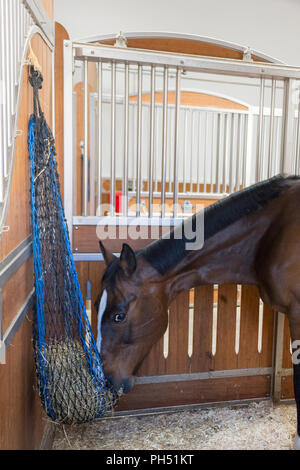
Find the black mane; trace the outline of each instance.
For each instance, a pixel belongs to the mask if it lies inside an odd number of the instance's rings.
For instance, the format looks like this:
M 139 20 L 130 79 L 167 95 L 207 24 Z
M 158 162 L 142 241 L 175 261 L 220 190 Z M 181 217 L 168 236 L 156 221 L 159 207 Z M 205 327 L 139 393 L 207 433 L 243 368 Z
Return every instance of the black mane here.
M 206 240 L 235 222 L 241 218 L 254 212 L 271 200 L 276 198 L 284 191 L 290 187 L 295 180 L 300 180 L 300 176 L 287 176 L 279 175 L 265 181 L 257 183 L 236 193 L 234 193 L 222 200 L 216 202 L 204 210 L 204 240 Z M 152 243 L 139 252 L 159 273 L 164 274 L 186 256 L 188 252 L 185 248 L 187 242 L 192 242 L 183 237 L 180 239 L 174 239 L 174 230 L 172 230 L 168 238 L 161 238 Z M 195 224 L 196 213 L 192 218 L 193 231 L 195 231 L 196 223 Z

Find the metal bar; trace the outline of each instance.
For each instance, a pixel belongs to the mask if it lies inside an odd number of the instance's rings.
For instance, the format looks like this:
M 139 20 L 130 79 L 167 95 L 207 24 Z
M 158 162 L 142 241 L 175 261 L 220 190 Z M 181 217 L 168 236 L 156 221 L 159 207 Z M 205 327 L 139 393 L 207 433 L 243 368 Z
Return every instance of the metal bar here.
M 284 109 L 283 112 L 283 129 L 282 150 L 281 171 L 285 173 L 293 173 L 295 165 L 294 139 L 294 135 L 293 128 L 295 112 L 295 106 L 293 101 L 294 95 L 295 81 L 291 79 L 286 79 L 285 82 L 284 103 L 283 104 Z
M 204 185 L 204 192 L 206 192 L 207 188 L 207 168 L 206 164 L 207 160 L 206 158 L 207 146 L 207 142 L 208 124 L 207 120 L 208 122 L 207 111 L 205 114 L 204 137 L 203 153 L 204 171 L 203 177 Z
M 237 117 L 237 140 L 236 159 L 236 167 L 235 186 L 235 191 L 239 191 L 240 187 L 240 180 L 239 182 L 240 176 L 240 159 L 241 139 L 241 116 L 240 113 Z
M 244 117 L 244 121 L 243 140 L 243 151 L 242 170 L 242 186 L 243 188 L 246 187 L 246 164 L 247 154 L 247 150 L 248 142 L 247 144 L 248 138 L 248 117 L 246 114 Z
M 32 254 L 32 241 L 25 244 L 24 242 L 6 258 L 1 262 L 0 271 L 0 288 L 4 286 L 11 278 L 24 263 L 29 259 Z
M 115 189 L 116 160 L 116 64 L 113 62 L 111 66 L 111 166 L 110 171 L 111 175 L 110 182 L 110 213 L 112 216 L 115 215 L 115 208 L 116 204 L 115 195 L 116 190 Z
M 162 184 L 161 191 L 161 217 L 165 217 L 166 190 L 166 169 L 167 147 L 167 135 L 168 113 L 168 68 L 164 66 L 164 70 L 163 101 L 163 106 L 162 141 L 162 177 L 161 186 Z
M 138 93 L 137 116 L 137 146 L 136 179 L 136 216 L 138 217 L 140 216 L 141 202 L 141 162 L 142 140 L 142 68 L 139 64 L 138 69 Z
M 190 111 L 191 117 L 191 132 L 190 151 L 190 185 L 189 192 L 192 193 L 193 193 L 193 161 L 194 151 L 193 153 L 194 147 L 194 111 L 192 110 Z
M 275 105 L 276 87 L 276 80 L 272 79 L 271 97 L 270 114 L 270 126 L 269 145 L 268 164 L 267 173 L 267 177 L 270 178 L 271 174 L 272 162 L 273 154 L 272 156 L 274 137 L 274 109 Z
M 101 214 L 102 194 L 102 118 L 103 108 L 102 103 L 103 83 L 102 66 L 102 62 L 99 62 L 98 67 L 98 125 L 98 175 L 97 179 L 98 185 L 97 183 L 98 188 L 97 195 L 97 213 L 100 217 Z
M 180 382 L 202 380 L 207 380 L 215 378 L 221 378 L 244 377 L 257 376 L 272 375 L 272 368 L 255 368 L 243 369 L 223 370 L 203 372 L 199 373 L 181 374 L 175 374 L 155 376 L 136 377 L 135 384 L 166 383 L 173 382 Z
M 298 111 L 297 122 L 296 142 L 296 148 L 295 167 L 295 174 L 297 174 L 299 173 L 299 169 L 300 149 L 300 141 L 299 137 L 300 133 L 300 82 L 298 82 L 298 106 L 297 113 Z
M 300 79 L 300 68 L 298 67 L 266 63 L 260 64 L 256 62 L 250 63 L 226 59 L 216 59 L 204 57 L 198 57 L 186 55 L 184 58 L 179 54 L 171 54 L 160 52 L 132 50 L 100 45 L 89 45 L 74 43 L 76 59 L 82 60 L 87 57 L 91 60 L 96 61 L 100 59 L 108 61 L 115 60 L 121 62 L 129 61 L 147 65 L 151 64 L 159 66 L 163 64 L 167 67 L 174 68 L 180 67 L 188 71 L 234 75 L 236 76 L 261 77 L 270 78 L 274 77 L 279 78 L 291 78 Z
M 201 182 L 200 184 L 201 178 L 200 172 L 201 158 L 200 153 L 201 129 L 201 112 L 198 112 L 198 130 L 197 149 L 197 192 L 200 192 L 201 188 Z
M 217 124 L 216 143 L 216 192 L 219 192 L 220 190 L 220 181 L 219 177 L 220 173 L 219 169 L 220 163 L 220 113 L 218 113 L 217 116 Z
M 148 186 L 149 196 L 149 217 L 152 217 L 153 209 L 153 167 L 154 151 L 155 139 L 154 135 L 155 115 L 155 68 L 151 65 L 151 82 L 150 87 L 151 87 L 150 110 L 150 134 L 149 147 L 150 145 L 149 152 L 149 173 L 148 182 L 149 188 Z
M 227 160 L 227 148 L 228 134 L 227 136 L 228 128 L 228 114 L 225 114 L 224 117 L 224 125 L 223 144 L 223 179 L 222 190 L 223 192 L 226 191 L 227 186 L 226 182 L 226 178 Z
M 184 147 L 183 166 L 183 191 L 186 192 L 186 170 L 187 152 L 187 141 L 188 123 L 188 112 L 185 108 L 185 112 L 184 131 Z
M 258 125 L 257 151 L 256 172 L 256 180 L 257 182 L 261 180 L 263 175 L 263 155 L 264 133 L 264 99 L 265 83 L 265 79 L 261 77 L 260 84 L 260 103 Z
M 173 215 L 176 219 L 178 210 L 177 211 L 178 199 L 178 172 L 179 150 L 179 135 L 180 113 L 181 89 L 181 70 L 177 68 L 176 85 L 176 91 L 175 114 L 175 123 L 174 146 L 174 183 L 173 181 L 174 186 L 173 209 Z
M 125 80 L 124 87 L 124 157 L 123 178 L 123 215 L 128 216 L 128 163 L 129 141 L 129 65 L 130 64 L 126 63 L 124 73 L 124 82 Z
M 83 215 L 87 216 L 88 214 L 88 167 L 89 137 L 89 118 L 88 114 L 89 104 L 88 99 L 89 101 L 88 80 L 88 62 L 89 61 L 85 60 L 84 67 L 84 149 L 83 172 L 83 207 L 82 209 Z
M 235 116 L 233 113 L 231 116 L 231 122 L 230 141 L 230 145 L 229 164 L 229 193 L 232 193 L 233 191 L 233 168 L 234 148 L 234 138 L 235 118 L 234 120 Z

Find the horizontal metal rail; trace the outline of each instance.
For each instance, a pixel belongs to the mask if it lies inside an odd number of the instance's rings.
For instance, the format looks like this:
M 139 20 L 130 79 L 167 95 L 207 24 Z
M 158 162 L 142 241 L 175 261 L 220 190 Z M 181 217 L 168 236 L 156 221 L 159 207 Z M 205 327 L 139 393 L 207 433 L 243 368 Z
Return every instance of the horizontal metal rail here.
M 256 62 L 248 63 L 242 61 L 225 59 L 219 58 L 217 59 L 180 54 L 173 54 L 161 52 L 115 48 L 111 46 L 73 43 L 76 60 L 103 61 L 128 62 L 146 65 L 153 65 L 162 67 L 175 68 L 180 67 L 187 71 L 220 74 L 258 78 L 262 77 L 267 78 L 275 78 L 279 79 L 286 78 L 300 79 L 300 67 Z

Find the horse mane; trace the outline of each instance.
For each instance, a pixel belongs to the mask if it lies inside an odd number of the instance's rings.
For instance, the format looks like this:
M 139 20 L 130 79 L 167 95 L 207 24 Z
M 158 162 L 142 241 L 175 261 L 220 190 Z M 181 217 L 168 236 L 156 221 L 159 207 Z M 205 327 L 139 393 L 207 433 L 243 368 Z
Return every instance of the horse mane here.
M 277 175 L 267 180 L 255 184 L 238 192 L 232 194 L 222 200 L 220 200 L 211 205 L 204 210 L 204 241 L 211 237 L 243 217 L 252 214 L 271 200 L 276 198 L 284 191 L 290 187 L 295 180 L 300 180 L 300 176 L 293 176 Z M 174 228 L 168 236 L 168 239 L 163 237 L 153 242 L 149 245 L 139 252 L 160 274 L 164 274 L 186 256 L 190 252 L 185 249 L 187 241 L 191 244 L 192 240 L 187 240 L 184 236 L 180 239 L 174 238 Z M 196 225 L 196 214 L 194 214 L 191 221 L 194 233 Z

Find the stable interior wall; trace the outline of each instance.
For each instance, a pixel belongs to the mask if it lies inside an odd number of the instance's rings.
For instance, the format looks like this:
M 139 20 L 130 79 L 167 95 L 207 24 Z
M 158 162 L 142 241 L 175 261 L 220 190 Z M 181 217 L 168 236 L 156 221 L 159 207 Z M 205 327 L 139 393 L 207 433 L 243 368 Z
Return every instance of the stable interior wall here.
M 14 449 L 21 450 L 36 449 L 47 446 L 47 442 L 42 444 L 48 422 L 43 411 L 36 388 L 32 341 L 32 311 L 29 311 L 12 340 L 6 352 L 5 364 L 0 365 L 0 450 Z M 0 241 L 0 258 L 1 262 L 14 252 L 23 243 L 30 240 L 31 232 L 30 187 L 29 160 L 27 143 L 29 118 L 33 110 L 33 97 L 32 88 L 28 81 L 28 67 L 25 67 L 22 87 L 18 126 L 22 133 L 17 137 L 15 158 L 8 212 L 5 225 L 9 226 L 9 231 L 2 234 Z M 3 334 L 7 330 L 33 289 L 34 285 L 33 268 L 33 257 L 31 256 L 16 272 L 2 288 L 3 310 Z M 32 48 L 41 66 L 44 79 L 43 88 L 40 94 L 41 102 L 47 121 L 52 125 L 53 110 L 52 105 L 52 94 L 53 90 L 52 75 L 52 52 L 42 38 L 36 34 L 31 41 Z M 42 3 L 51 19 L 53 15 L 53 0 L 43 0 Z

